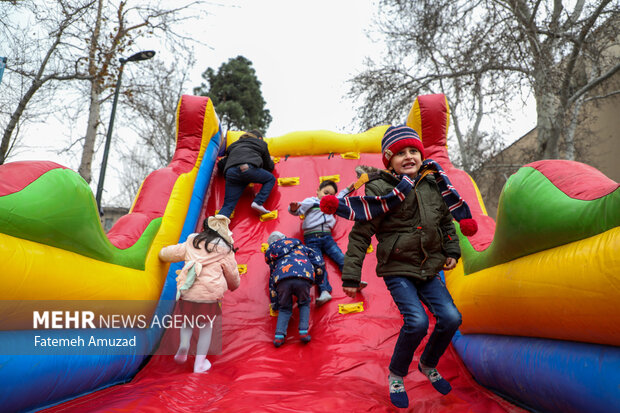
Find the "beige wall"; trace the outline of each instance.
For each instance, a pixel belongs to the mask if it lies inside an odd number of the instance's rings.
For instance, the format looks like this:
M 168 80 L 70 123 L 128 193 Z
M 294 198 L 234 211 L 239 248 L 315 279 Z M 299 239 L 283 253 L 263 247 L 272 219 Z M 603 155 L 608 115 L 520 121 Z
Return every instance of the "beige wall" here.
M 109 231 L 119 218 L 127 214 L 129 210 L 128 208 L 114 207 L 103 207 L 104 214 L 101 218 L 101 222 L 105 232 L 107 233 Z
M 594 166 L 610 178 L 616 181 L 620 181 L 620 93 L 606 98 L 587 102 L 582 108 L 580 120 L 580 125 L 577 129 L 575 140 L 576 152 L 576 160 Z M 602 96 L 613 91 L 620 91 L 620 73 L 616 73 L 608 82 L 595 90 L 594 95 Z
M 583 104 L 580 111 L 578 124 L 575 134 L 575 160 L 595 167 L 608 177 L 616 182 L 620 181 L 620 93 L 601 99 L 592 100 Z M 514 173 L 523 165 L 540 159 L 537 153 L 536 130 L 535 128 L 471 174 L 479 187 L 489 216 L 496 217 L 497 207 L 500 193 L 508 177 Z M 592 92 L 588 96 L 601 96 L 616 91 L 620 91 L 620 72 L 615 75 Z

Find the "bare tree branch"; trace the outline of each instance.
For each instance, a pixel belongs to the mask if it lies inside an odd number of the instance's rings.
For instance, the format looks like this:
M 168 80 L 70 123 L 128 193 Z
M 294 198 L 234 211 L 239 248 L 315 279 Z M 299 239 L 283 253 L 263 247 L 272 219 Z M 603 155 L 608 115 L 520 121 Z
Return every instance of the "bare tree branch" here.
M 568 104 L 571 105 L 580 97 L 586 93 L 602 83 L 620 70 L 620 62 L 602 75 L 592 80 L 588 83 L 572 94 L 568 100 Z
M 365 70 L 352 79 L 348 96 L 361 102 L 356 119 L 361 125 L 369 126 L 378 121 L 394 121 L 404 110 L 396 105 L 407 105 L 419 94 L 441 90 L 452 104 L 458 103 L 453 114 L 461 120 L 454 123 L 460 146 L 481 144 L 479 138 L 487 131 L 472 132 L 485 123 L 478 117 L 480 113 L 496 117 L 506 113 L 505 108 L 510 101 L 530 95 L 536 98 L 538 150 L 540 158 L 555 158 L 559 156 L 559 144 L 565 133 L 571 106 L 580 96 L 607 79 L 616 72 L 617 58 L 603 56 L 604 50 L 612 45 L 617 37 L 619 6 L 610 0 L 577 0 L 569 12 L 560 0 L 483 0 L 473 3 L 463 0 L 423 0 L 412 2 L 401 0 L 381 0 L 376 26 L 386 42 L 386 55 L 376 62 L 368 61 Z M 462 160 L 467 163 L 467 154 L 461 149 Z
M 15 129 L 27 106 L 33 97 L 45 83 L 57 77 L 61 80 L 66 79 L 75 79 L 76 75 L 68 75 L 62 76 L 57 73 L 44 74 L 52 57 L 57 51 L 65 32 L 92 4 L 92 1 L 74 9 L 70 9 L 63 4 L 61 4 L 64 13 L 64 17 L 59 23 L 57 30 L 55 30 L 53 40 L 49 46 L 43 57 L 28 89 L 21 97 L 16 108 L 11 115 L 3 133 L 2 141 L 0 143 L 0 164 L 4 163 L 14 145 L 10 143 L 14 136 Z M 24 70 L 18 69 L 13 71 L 16 73 L 22 73 L 23 76 L 28 76 Z

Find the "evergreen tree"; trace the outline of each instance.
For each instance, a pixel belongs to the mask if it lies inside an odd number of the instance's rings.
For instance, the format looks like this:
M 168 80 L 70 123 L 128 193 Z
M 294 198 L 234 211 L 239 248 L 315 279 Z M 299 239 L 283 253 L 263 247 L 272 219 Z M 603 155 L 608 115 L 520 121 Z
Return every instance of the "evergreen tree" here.
M 265 103 L 260 89 L 261 83 L 257 78 L 251 61 L 242 56 L 238 56 L 222 64 L 216 72 L 212 68 L 208 68 L 201 76 L 207 82 L 194 89 L 194 94 L 208 97 L 212 99 L 216 112 L 220 118 L 223 128 L 227 130 L 231 129 L 246 130 L 257 129 L 265 132 L 272 120 L 269 110 L 265 108 Z

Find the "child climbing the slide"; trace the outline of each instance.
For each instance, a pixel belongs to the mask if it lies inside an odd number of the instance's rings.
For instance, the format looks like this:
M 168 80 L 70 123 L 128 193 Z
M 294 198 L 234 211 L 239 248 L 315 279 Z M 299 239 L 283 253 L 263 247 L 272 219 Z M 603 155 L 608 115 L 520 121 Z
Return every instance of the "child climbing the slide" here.
M 416 132 L 405 125 L 389 127 L 382 138 L 383 163 L 389 171 L 377 171 L 366 185 L 366 196 L 384 196 L 388 194 L 403 194 L 393 190 L 406 176 L 414 188 L 394 207 L 383 209 L 383 213 L 364 221 L 356 222 L 349 235 L 349 241 L 342 278 L 344 293 L 354 298 L 360 282 L 363 259 L 373 234 L 378 238 L 376 275 L 382 277 L 404 321 L 395 346 L 389 367 L 389 393 L 392 404 L 400 408 L 407 407 L 409 403 L 403 380 L 408 373 L 416 349 L 427 333 L 429 321 L 422 303 L 426 306 L 436 319 L 435 327 L 419 360 L 418 370 L 426 376 L 437 391 L 445 395 L 452 389 L 449 382 L 440 375 L 436 368 L 440 358 L 449 345 L 461 322 L 461 315 L 454 304 L 451 296 L 438 274 L 442 269 L 449 270 L 454 268 L 460 256 L 460 247 L 450 211 L 448 201 L 439 189 L 435 177 L 431 174 L 420 174 L 424 156 L 424 148 Z
M 306 198 L 300 202 L 290 202 L 288 209 L 289 213 L 299 216 L 303 214 L 304 218 L 302 225 L 302 229 L 304 236 L 304 243 L 323 259 L 323 253 L 331 258 L 342 272 L 344 261 L 344 254 L 332 236 L 332 232 L 333 228 L 336 223 L 336 218 L 332 215 L 323 213 L 319 207 L 321 199 L 327 195 L 335 195 L 338 191 L 337 184 L 332 180 L 324 180 L 319 184 L 316 196 Z M 332 288 L 329 282 L 327 271 L 324 270 L 321 276 L 317 276 L 316 282 L 319 294 L 316 300 L 316 304 L 321 305 L 331 300 L 331 296 Z M 353 189 L 353 183 L 338 193 L 337 197 L 342 198 L 349 194 Z M 360 283 L 361 288 L 367 286 L 365 282 Z
M 189 235 L 186 242 L 165 247 L 159 253 L 159 257 L 162 261 L 171 262 L 185 261 L 184 267 L 178 272 L 177 283 L 177 298 L 181 313 L 193 320 L 213 320 L 221 314 L 221 301 L 225 292 L 229 290 L 234 290 L 240 285 L 240 278 L 235 257 L 232 234 L 228 227 L 230 221 L 228 217 L 221 215 L 216 215 L 204 220 L 202 232 Z M 212 339 L 212 323 L 203 321 L 200 326 L 194 365 L 194 373 L 202 373 L 208 371 L 212 365 L 206 357 Z M 187 360 L 193 328 L 185 324 L 180 330 L 180 342 L 178 350 L 174 358 L 177 363 L 183 363 Z
M 274 187 L 276 180 L 273 173 L 275 166 L 268 149 L 268 145 L 263 139 L 261 132 L 257 130 L 253 130 L 242 135 L 226 149 L 225 156 L 220 159 L 217 164 L 218 169 L 225 177 L 225 191 L 224 202 L 219 213 L 230 218 L 246 187 L 251 183 L 258 183 L 262 184 L 261 188 L 250 207 L 260 214 L 271 213 L 263 205 L 267 200 Z
M 281 232 L 275 231 L 270 234 L 267 241 L 269 246 L 265 253 L 265 260 L 270 269 L 269 287 L 271 303 L 271 309 L 278 312 L 277 324 L 273 342 L 275 347 L 279 347 L 284 343 L 293 306 L 293 296 L 296 296 L 299 312 L 299 334 L 301 342 L 308 343 L 311 339 L 309 332 L 310 300 L 310 289 L 315 279 L 315 273 L 320 276 L 324 263 L 322 258 L 311 249 L 303 245 L 300 240 L 293 238 L 288 238 Z

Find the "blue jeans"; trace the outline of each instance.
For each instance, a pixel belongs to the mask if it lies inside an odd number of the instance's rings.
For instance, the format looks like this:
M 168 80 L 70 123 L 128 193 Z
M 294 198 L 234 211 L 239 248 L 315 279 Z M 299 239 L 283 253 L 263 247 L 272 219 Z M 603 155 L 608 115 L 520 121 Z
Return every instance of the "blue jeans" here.
M 274 186 L 276 180 L 273 174 L 261 168 L 256 167 L 248 164 L 249 168 L 245 171 L 241 171 L 240 166 L 234 166 L 227 169 L 225 173 L 225 190 L 224 203 L 219 214 L 230 217 L 245 189 L 251 183 L 259 183 L 263 185 L 253 201 L 262 206 L 267 199 Z
M 409 277 L 393 276 L 383 278 L 403 318 L 404 323 L 400 331 L 390 363 L 389 370 L 396 375 L 403 376 L 407 375 L 415 350 L 426 335 L 429 325 L 429 321 L 423 306 L 422 302 L 426 305 L 436 319 L 435 327 L 420 358 L 420 362 L 429 367 L 436 367 L 440 358 L 446 350 L 462 321 L 461 315 L 454 304 L 451 296 L 441 279 L 437 276 L 427 281 L 419 281 Z
M 308 330 L 309 324 L 310 302 L 310 294 L 311 282 L 301 278 L 286 278 L 278 283 L 276 287 L 278 298 L 279 309 L 275 334 L 280 334 L 286 336 L 289 322 L 292 314 L 293 300 L 293 296 L 296 296 L 299 310 L 299 330 Z
M 323 252 L 334 261 L 342 273 L 344 262 L 344 255 L 330 233 L 326 232 L 321 232 L 319 233 L 312 233 L 304 236 L 304 242 L 308 248 L 312 248 L 315 253 L 323 259 Z M 316 283 L 320 292 L 325 291 L 332 292 L 332 288 L 329 282 L 326 270 L 323 267 L 323 274 L 316 277 Z

